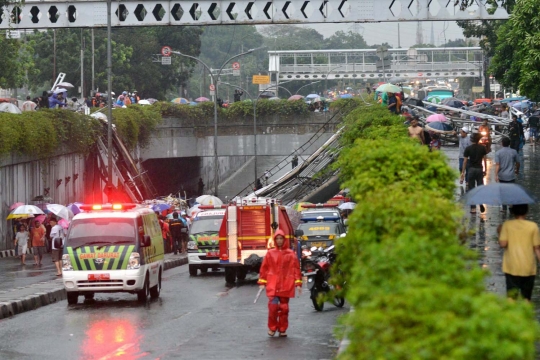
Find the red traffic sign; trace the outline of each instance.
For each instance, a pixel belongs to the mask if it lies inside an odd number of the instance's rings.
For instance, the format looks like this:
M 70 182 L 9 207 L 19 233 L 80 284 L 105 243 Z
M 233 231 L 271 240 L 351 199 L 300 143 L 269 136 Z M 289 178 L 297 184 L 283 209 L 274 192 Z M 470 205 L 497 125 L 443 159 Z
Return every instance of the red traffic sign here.
M 421 77 L 423 76 L 423 73 L 418 73 L 418 76 Z
M 239 62 L 236 62 L 232 63 L 232 66 L 233 70 L 239 70 L 240 68 L 240 64 Z
M 211 91 L 215 91 L 215 85 L 214 84 L 210 84 L 209 86 L 209 90 Z
M 161 54 L 164 56 L 171 56 L 172 52 L 172 51 L 171 47 L 167 46 L 163 46 L 161 49 Z

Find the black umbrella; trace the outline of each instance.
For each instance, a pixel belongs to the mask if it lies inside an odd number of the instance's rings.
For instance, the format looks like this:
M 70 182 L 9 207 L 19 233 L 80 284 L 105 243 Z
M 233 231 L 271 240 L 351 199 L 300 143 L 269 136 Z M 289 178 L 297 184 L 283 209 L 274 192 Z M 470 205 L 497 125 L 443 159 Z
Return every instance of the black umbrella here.
M 457 99 L 453 98 L 446 98 L 448 99 L 444 99 L 441 103 L 444 105 L 456 108 L 463 108 L 464 106 L 463 102 Z
M 511 183 L 491 183 L 491 184 L 476 187 L 465 195 L 466 205 L 473 205 L 482 204 L 489 205 L 507 205 L 530 204 L 535 203 L 535 199 L 522 187 L 519 185 Z
M 449 123 L 441 122 L 430 122 L 424 127 L 428 130 L 430 130 L 437 133 L 441 133 L 443 134 L 448 133 L 452 133 L 454 132 L 454 128 Z
M 274 92 L 270 91 L 264 91 L 258 96 L 261 98 L 269 98 L 274 97 L 276 96 Z

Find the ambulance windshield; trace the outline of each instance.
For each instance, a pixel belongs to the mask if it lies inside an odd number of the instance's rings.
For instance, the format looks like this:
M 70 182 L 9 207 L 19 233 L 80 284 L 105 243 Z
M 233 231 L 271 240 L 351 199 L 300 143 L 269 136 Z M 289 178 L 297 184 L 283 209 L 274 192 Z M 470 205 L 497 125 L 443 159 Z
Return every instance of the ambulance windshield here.
M 216 217 L 212 216 L 213 217 L 205 216 L 206 217 L 195 218 L 192 225 L 190 230 L 190 234 L 193 235 L 203 233 L 215 233 L 219 232 L 220 227 L 223 220 L 223 216 Z
M 67 236 L 67 246 L 76 247 L 93 244 L 100 244 L 135 243 L 136 235 L 135 220 L 126 218 L 94 218 L 90 219 L 78 219 L 73 221 Z

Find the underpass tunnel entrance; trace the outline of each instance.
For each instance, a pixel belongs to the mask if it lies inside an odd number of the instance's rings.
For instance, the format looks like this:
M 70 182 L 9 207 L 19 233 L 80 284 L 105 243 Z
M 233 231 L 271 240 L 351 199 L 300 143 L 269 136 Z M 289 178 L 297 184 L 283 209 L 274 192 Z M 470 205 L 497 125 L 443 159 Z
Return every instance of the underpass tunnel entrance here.
M 201 157 L 184 157 L 182 158 L 150 159 L 146 160 L 142 163 L 159 195 L 179 194 L 180 190 L 183 197 L 185 191 L 188 197 L 196 196 L 197 188 L 197 184 L 201 171 Z

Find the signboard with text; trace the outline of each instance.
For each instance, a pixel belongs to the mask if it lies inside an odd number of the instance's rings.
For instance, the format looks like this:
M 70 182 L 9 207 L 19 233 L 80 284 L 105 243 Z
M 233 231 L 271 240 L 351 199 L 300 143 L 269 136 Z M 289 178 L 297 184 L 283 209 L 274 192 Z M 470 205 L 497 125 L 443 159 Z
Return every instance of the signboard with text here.
M 254 84 L 269 84 L 270 82 L 270 76 L 268 75 L 253 75 L 252 82 Z

